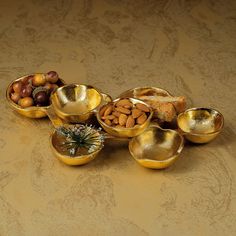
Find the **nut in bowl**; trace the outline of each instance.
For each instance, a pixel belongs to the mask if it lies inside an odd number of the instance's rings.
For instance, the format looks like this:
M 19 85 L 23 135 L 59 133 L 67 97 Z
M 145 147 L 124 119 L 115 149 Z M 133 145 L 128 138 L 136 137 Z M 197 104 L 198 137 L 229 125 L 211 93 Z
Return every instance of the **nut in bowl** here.
M 131 154 L 138 163 L 142 166 L 153 169 L 163 169 L 168 167 L 174 163 L 181 152 L 183 148 L 184 144 L 184 140 L 182 136 L 177 132 L 173 130 L 167 129 L 163 129 L 159 127 L 155 126 L 150 126 L 152 127 L 147 128 L 143 133 L 136 137 L 132 138 L 129 144 L 129 149 Z
M 221 131 L 224 125 L 224 119 L 222 114 L 218 111 L 214 109 L 208 108 L 191 108 L 180 114 L 178 116 L 177 120 L 178 126 L 180 130 L 186 139 L 194 143 L 207 143 L 213 140 Z
M 17 79 L 10 83 L 6 91 L 6 97 L 9 104 L 13 109 L 22 115 L 31 118 L 41 118 L 47 116 L 45 108 L 49 107 L 50 100 L 49 99 L 51 93 L 60 86 L 64 85 L 64 81 L 59 78 L 58 74 L 54 71 L 51 71 L 45 74 L 41 73 L 32 74 L 21 77 Z
M 100 131 L 100 130 L 94 128 L 86 125 L 77 124 L 75 125 L 65 125 L 58 128 L 53 132 L 50 138 L 51 147 L 54 155 L 62 162 L 68 165 L 82 165 L 87 163 L 93 160 L 101 150 L 103 147 L 104 138 Z
M 137 99 L 131 98 L 118 98 L 112 102 L 105 105 L 101 107 L 97 113 L 97 119 L 100 124 L 107 133 L 116 137 L 127 138 L 136 136 L 140 134 L 149 126 L 153 113 L 152 108 L 144 102 Z

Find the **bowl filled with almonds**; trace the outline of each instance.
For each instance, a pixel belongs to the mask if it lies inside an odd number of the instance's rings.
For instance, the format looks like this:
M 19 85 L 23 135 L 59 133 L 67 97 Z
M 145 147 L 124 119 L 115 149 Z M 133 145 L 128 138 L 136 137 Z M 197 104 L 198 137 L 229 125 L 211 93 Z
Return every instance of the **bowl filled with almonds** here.
M 96 115 L 98 121 L 104 130 L 109 134 L 116 137 L 127 138 L 134 137 L 140 134 L 149 126 L 153 113 L 153 112 L 150 106 L 144 102 L 138 99 L 130 98 L 119 98 L 101 107 L 98 111 Z

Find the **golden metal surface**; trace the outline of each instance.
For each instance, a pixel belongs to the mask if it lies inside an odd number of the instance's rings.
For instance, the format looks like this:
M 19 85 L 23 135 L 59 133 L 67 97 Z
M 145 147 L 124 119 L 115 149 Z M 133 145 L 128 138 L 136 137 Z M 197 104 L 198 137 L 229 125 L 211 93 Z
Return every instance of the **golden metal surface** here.
M 96 110 L 102 102 L 103 97 L 99 91 L 92 86 L 87 85 L 73 84 L 69 84 L 59 88 L 51 94 L 51 102 L 56 114 L 62 119 L 66 121 L 66 122 L 75 123 L 83 122 L 91 118 Z
M 82 165 L 86 164 L 91 161 L 94 160 L 97 155 L 101 150 L 102 148 L 102 143 L 100 146 L 97 150 L 91 153 L 82 155 L 70 156 L 60 151 L 60 147 L 61 145 L 59 137 L 58 139 L 58 134 L 56 130 L 51 134 L 50 139 L 50 145 L 53 153 L 59 160 L 68 165 L 74 166 L 77 165 Z M 98 135 L 100 135 L 99 132 Z
M 177 120 L 177 122 L 178 126 L 185 138 L 194 143 L 206 143 L 211 141 L 216 138 L 221 131 L 224 125 L 224 119 L 222 114 L 218 111 L 214 109 L 208 108 L 191 108 L 182 113 L 178 115 Z
M 13 83 L 14 83 L 23 79 L 33 74 L 29 74 L 21 77 L 11 82 L 8 86 L 6 90 L 6 98 L 8 102 L 8 103 L 11 107 L 14 110 L 20 114 L 29 118 L 42 118 L 47 116 L 46 110 L 50 107 L 48 106 L 41 107 L 33 106 L 25 108 L 20 107 L 20 106 L 12 101 L 10 97 L 11 92 Z M 66 83 L 61 79 L 59 79 L 59 85 L 62 86 Z
M 163 169 L 168 167 L 174 163 L 181 152 L 184 146 L 184 140 L 182 136 L 177 132 L 173 130 L 167 129 L 163 129 L 159 127 L 155 126 L 151 126 L 145 130 L 142 134 L 131 139 L 129 143 L 129 148 L 130 152 L 134 158 L 138 163 L 144 167 L 155 169 Z
M 131 97 L 132 98 L 137 98 L 145 93 L 145 95 L 152 96 L 173 96 L 166 90 L 161 88 L 153 87 L 139 87 L 131 89 L 130 89 L 126 91 L 121 93 L 118 97 L 119 98 Z
M 146 121 L 141 125 L 136 125 L 132 128 L 121 128 L 113 127 L 109 126 L 102 121 L 99 115 L 99 109 L 98 112 L 96 114 L 97 119 L 99 123 L 102 127 L 107 133 L 116 137 L 127 138 L 136 136 L 140 134 L 149 126 L 153 113 L 153 112 L 150 106 L 144 102 L 140 100 L 132 98 L 129 98 L 130 101 L 134 104 L 138 103 L 142 103 L 146 105 L 150 109 L 150 113 Z M 112 102 L 116 102 L 122 99 L 120 98 L 116 99 Z

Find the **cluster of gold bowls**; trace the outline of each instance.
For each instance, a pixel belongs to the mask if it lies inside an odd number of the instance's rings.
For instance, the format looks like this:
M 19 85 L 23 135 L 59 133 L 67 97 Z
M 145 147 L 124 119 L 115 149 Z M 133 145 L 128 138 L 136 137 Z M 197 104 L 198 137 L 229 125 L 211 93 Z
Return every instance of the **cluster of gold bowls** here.
M 153 114 L 151 107 L 145 102 L 135 98 L 135 95 L 143 92 L 149 91 L 151 97 L 152 94 L 166 96 L 172 96 L 169 92 L 163 89 L 152 87 L 142 87 L 129 90 L 121 94 L 114 102 L 116 102 L 123 98 L 128 98 L 133 104 L 142 103 L 149 107 L 150 113 L 144 124 L 136 126 L 132 128 L 117 128 L 106 125 L 101 119 L 99 115 L 99 110 L 103 105 L 112 101 L 110 96 L 101 92 L 92 86 L 79 84 L 70 84 L 66 85 L 62 79 L 59 80 L 60 87 L 52 93 L 50 98 L 51 102 L 51 106 L 40 107 L 34 106 L 26 108 L 22 108 L 11 100 L 10 96 L 13 83 L 26 77 L 26 75 L 10 83 L 6 91 L 6 97 L 8 102 L 13 109 L 22 115 L 31 118 L 40 118 L 48 116 L 52 122 L 55 128 L 70 123 L 82 123 L 88 121 L 92 116 L 96 115 L 97 120 L 101 126 L 106 132 L 105 137 L 114 139 L 123 138 L 129 140 L 129 151 L 136 161 L 141 165 L 148 168 L 157 169 L 162 169 L 171 165 L 176 161 L 184 146 L 184 141 L 183 136 L 188 140 L 195 143 L 205 143 L 210 141 L 218 135 L 223 127 L 224 121 L 222 114 L 213 109 L 201 108 L 195 108 L 189 109 L 178 115 L 177 122 L 179 128 L 179 132 L 168 129 L 163 129 L 156 124 L 154 126 L 151 121 Z M 68 165 L 83 165 L 93 160 L 102 149 L 102 144 L 93 152 L 86 155 L 78 155 L 72 157 L 61 152 L 58 148 L 58 135 L 57 130 L 54 130 L 50 137 L 50 142 L 53 153 L 61 161 Z

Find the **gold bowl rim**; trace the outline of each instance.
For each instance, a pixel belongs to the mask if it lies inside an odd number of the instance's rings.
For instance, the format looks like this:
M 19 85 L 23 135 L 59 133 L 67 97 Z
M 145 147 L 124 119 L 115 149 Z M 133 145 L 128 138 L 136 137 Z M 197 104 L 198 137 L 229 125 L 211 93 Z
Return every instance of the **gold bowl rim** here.
M 150 110 L 150 113 L 147 119 L 144 123 L 144 124 L 141 124 L 143 125 L 147 123 L 147 122 L 151 120 L 153 115 L 153 110 L 150 105 L 149 105 L 145 102 L 141 100 L 136 98 L 125 97 L 123 98 L 117 98 L 111 101 L 111 103 L 113 103 L 119 100 L 124 99 L 131 99 L 136 100 L 142 103 L 147 106 Z M 131 128 L 118 128 L 110 126 L 109 126 L 104 122 L 100 119 L 99 110 L 100 112 L 100 110 L 103 106 L 100 107 L 96 115 L 97 116 L 97 120 L 103 124 L 106 128 L 108 128 L 118 131 L 123 130 L 121 131 L 128 130 L 133 130 L 139 128 L 141 125 L 139 126 L 135 126 Z M 106 105 L 105 103 L 104 107 Z
M 177 124 L 179 129 L 185 134 L 190 134 L 196 136 L 205 136 L 218 133 L 223 129 L 224 125 L 224 117 L 221 112 L 220 113 L 217 109 L 213 108 L 199 107 L 193 107 L 195 108 L 190 108 L 181 113 L 177 116 Z M 222 121 L 220 127 L 216 130 L 211 132 L 205 133 L 196 133 L 192 131 L 187 132 L 187 131 L 182 130 L 179 124 L 179 122 L 180 116 L 181 116 L 186 113 L 190 111 L 194 111 L 196 110 L 209 110 L 214 111 L 220 115 L 222 119 Z
M 171 97 L 173 96 L 169 91 L 165 89 L 160 87 L 148 86 L 144 86 L 142 87 L 137 87 L 129 89 L 121 93 L 117 98 L 121 98 L 122 95 L 126 93 L 131 92 L 137 89 L 152 89 L 154 90 L 159 89 L 167 93 L 169 97 L 170 95 Z M 137 98 L 133 97 L 136 99 L 139 99 Z
M 20 77 L 16 79 L 11 81 L 9 85 L 7 86 L 6 93 L 6 98 L 9 103 L 18 110 L 25 111 L 29 111 L 37 109 L 46 109 L 50 107 L 51 105 L 51 104 L 47 106 L 32 106 L 24 108 L 23 108 L 17 104 L 12 101 L 10 97 L 10 89 L 12 85 L 16 82 L 21 80 L 26 77 L 35 75 L 36 74 L 44 74 L 46 73 L 41 73 L 37 72 L 37 73 L 28 74 Z M 63 79 L 59 78 L 60 82 L 65 85 L 65 81 Z
M 51 146 L 54 152 L 58 154 L 64 158 L 73 159 L 81 159 L 85 158 L 89 156 L 89 157 L 98 152 L 102 150 L 103 148 L 102 144 L 98 149 L 91 153 L 80 155 L 75 156 L 71 156 L 64 154 L 60 153 L 54 146 L 52 140 L 53 136 L 57 131 L 55 128 L 53 132 L 52 131 L 49 137 L 50 142 L 50 146 Z
M 69 114 L 64 112 L 60 109 L 56 107 L 57 112 L 59 112 L 61 115 L 66 116 L 78 116 L 87 114 L 91 112 L 96 111 L 96 110 L 101 104 L 103 99 L 102 94 L 102 92 L 98 89 L 95 87 L 91 85 L 83 84 L 69 83 L 71 84 L 66 84 L 60 87 L 55 91 L 52 93 L 50 97 L 52 97 L 54 93 L 56 93 L 58 91 L 63 89 L 64 87 L 74 85 L 77 87 L 78 86 L 86 86 L 86 87 L 94 89 L 99 95 L 101 99 L 100 103 L 94 108 L 91 110 L 86 111 L 86 112 L 74 114 Z M 53 106 L 54 107 L 55 109 L 55 106 Z
M 129 151 L 133 157 L 137 162 L 143 161 L 147 161 L 155 163 L 160 163 L 167 162 L 173 159 L 176 159 L 178 155 L 179 156 L 182 151 L 184 147 L 184 139 L 182 135 L 177 131 L 172 129 L 164 129 L 156 125 L 151 125 L 141 134 L 140 135 L 141 135 L 149 129 L 151 128 L 155 128 L 159 129 L 163 131 L 168 131 L 175 132 L 180 137 L 181 141 L 178 149 L 175 154 L 168 158 L 164 160 L 156 160 L 144 158 L 140 159 L 136 158 L 132 151 L 131 152 L 130 143 L 132 140 L 132 139 L 137 138 L 139 135 L 138 136 L 134 137 L 130 140 L 129 145 Z

